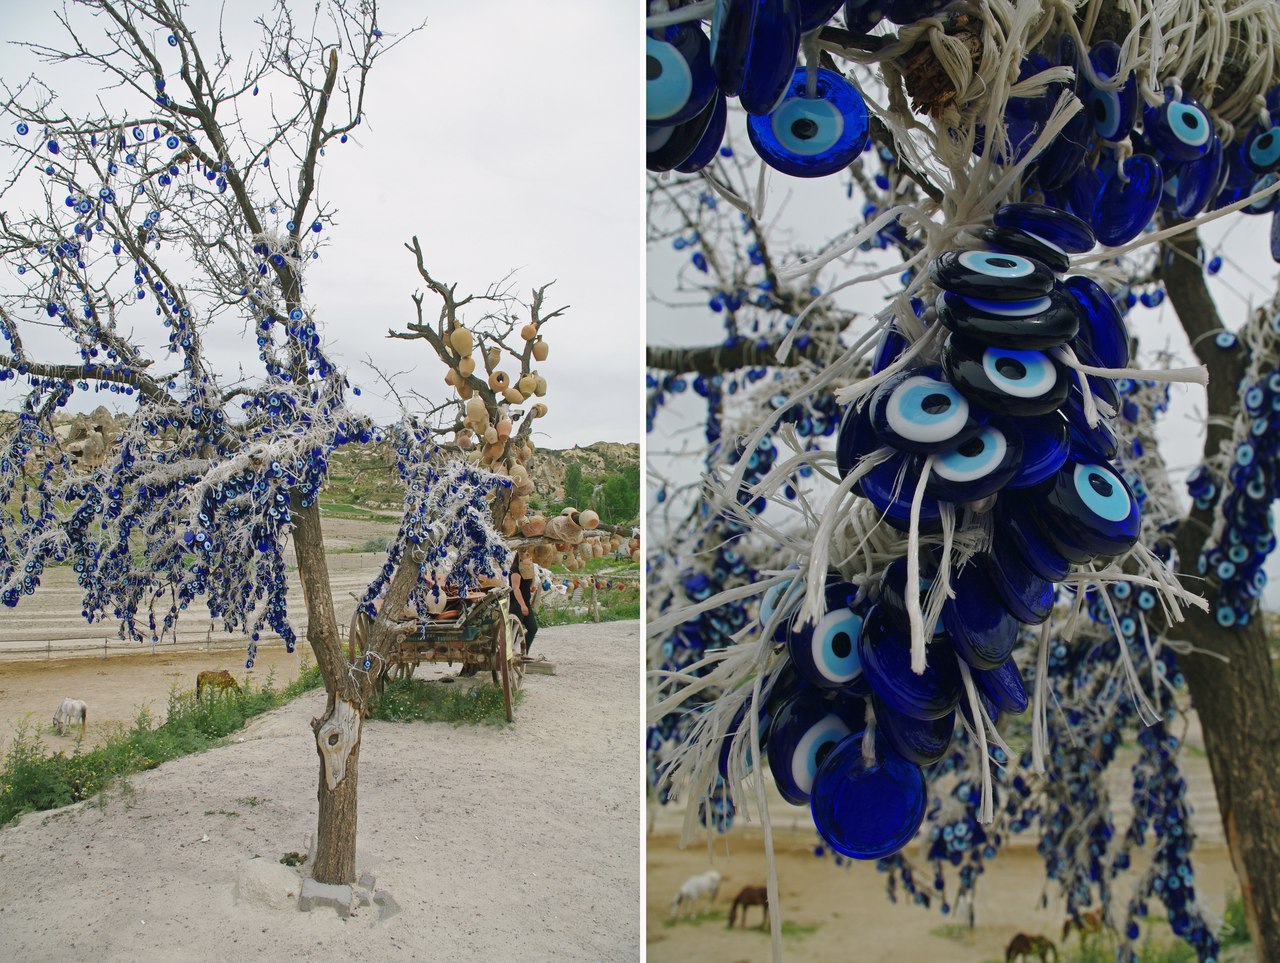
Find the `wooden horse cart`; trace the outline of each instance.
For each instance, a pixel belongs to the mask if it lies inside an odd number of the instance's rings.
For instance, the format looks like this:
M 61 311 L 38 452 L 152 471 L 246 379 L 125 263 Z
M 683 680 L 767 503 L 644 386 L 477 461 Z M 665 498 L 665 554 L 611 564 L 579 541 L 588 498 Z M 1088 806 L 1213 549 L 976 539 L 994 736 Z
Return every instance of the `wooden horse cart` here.
M 507 722 L 514 722 L 514 700 L 524 678 L 524 625 L 509 609 L 510 588 L 503 587 L 462 597 L 449 595 L 442 613 L 427 615 L 425 626 L 395 643 L 377 679 L 380 691 L 388 678 L 410 678 L 421 663 L 460 664 L 462 675 L 473 675 L 481 671 L 490 671 L 494 685 L 500 685 L 503 691 Z M 407 625 L 418 625 L 418 617 L 410 616 L 401 620 Z

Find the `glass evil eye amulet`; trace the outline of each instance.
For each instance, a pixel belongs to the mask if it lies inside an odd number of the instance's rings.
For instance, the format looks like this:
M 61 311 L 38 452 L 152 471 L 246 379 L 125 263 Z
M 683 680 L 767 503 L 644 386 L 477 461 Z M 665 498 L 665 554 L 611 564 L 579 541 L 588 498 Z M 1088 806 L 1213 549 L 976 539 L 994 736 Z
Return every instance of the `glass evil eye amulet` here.
M 919 766 L 903 758 L 886 746 L 878 748 L 875 761 L 869 765 L 864 758 L 860 739 L 848 739 L 838 745 L 825 758 L 814 780 L 811 808 L 816 828 L 830 847 L 843 855 L 860 859 L 876 859 L 895 854 L 910 841 L 922 824 L 927 798 L 923 774 Z
M 850 82 L 834 71 L 818 67 L 814 97 L 807 96 L 807 67 L 796 70 L 781 102 L 770 113 L 748 117 L 748 136 L 756 152 L 767 165 L 783 173 L 799 177 L 822 177 L 845 168 L 863 151 L 869 136 L 869 116 L 861 94 Z
M 724 94 L 737 97 L 747 114 L 767 114 L 778 104 L 787 89 L 796 65 L 801 33 L 801 0 L 716 0 L 710 31 L 710 58 L 718 85 Z
M 716 90 L 715 76 L 711 68 L 708 39 L 697 25 L 680 24 L 646 35 L 646 123 L 650 126 L 674 126 L 689 120 L 704 111 Z

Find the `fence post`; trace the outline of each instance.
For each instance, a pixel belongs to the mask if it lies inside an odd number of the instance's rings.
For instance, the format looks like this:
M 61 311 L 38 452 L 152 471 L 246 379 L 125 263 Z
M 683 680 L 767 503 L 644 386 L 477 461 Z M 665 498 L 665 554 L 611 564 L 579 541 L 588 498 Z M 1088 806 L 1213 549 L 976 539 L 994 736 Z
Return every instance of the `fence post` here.
M 592 603 L 593 619 L 595 623 L 600 623 L 600 615 L 598 599 L 598 579 L 592 578 Z

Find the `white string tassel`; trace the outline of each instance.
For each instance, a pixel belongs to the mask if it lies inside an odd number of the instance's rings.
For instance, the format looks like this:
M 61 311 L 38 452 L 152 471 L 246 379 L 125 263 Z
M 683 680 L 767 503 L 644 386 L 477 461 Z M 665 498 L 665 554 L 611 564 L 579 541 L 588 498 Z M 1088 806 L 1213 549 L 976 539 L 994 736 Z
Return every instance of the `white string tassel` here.
M 863 737 L 861 749 L 864 765 L 869 769 L 876 765 L 875 738 L 876 721 L 872 702 L 867 700 L 865 710 L 865 720 L 866 726 Z
M 912 501 L 907 556 L 907 583 L 904 593 L 911 633 L 911 669 L 918 676 L 927 668 L 926 643 L 920 600 L 919 518 L 926 485 L 935 455 L 930 454 L 924 461 Z
M 986 735 L 986 728 L 983 722 L 983 711 L 968 666 L 963 661 L 959 661 L 959 666 L 974 721 L 982 770 L 982 792 L 978 818 L 984 824 L 992 822 L 994 818 L 994 807 L 990 765 Z
M 1047 668 L 1051 629 L 1050 620 L 1042 624 L 1037 659 L 1036 680 L 1033 694 L 1032 717 L 1032 768 L 1035 773 L 1042 775 L 1046 773 L 1047 737 Z

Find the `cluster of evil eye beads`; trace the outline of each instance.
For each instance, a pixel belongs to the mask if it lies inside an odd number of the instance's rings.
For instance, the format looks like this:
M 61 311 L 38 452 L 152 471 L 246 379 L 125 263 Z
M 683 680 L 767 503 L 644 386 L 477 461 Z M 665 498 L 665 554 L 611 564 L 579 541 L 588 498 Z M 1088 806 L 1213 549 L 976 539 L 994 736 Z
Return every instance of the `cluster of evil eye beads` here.
M 1089 251 L 1096 241 L 1088 226 L 1070 214 L 1038 205 L 1010 203 L 979 236 L 986 250 L 949 251 L 936 258 L 929 273 L 939 291 L 932 312 L 918 305 L 922 320 L 947 328 L 940 364 L 912 366 L 892 376 L 845 413 L 836 445 L 840 474 L 865 470 L 853 489 L 874 504 L 886 523 L 902 531 L 941 532 L 943 504 L 966 509 L 964 525 L 980 512 L 995 512 L 991 545 L 950 576 L 952 592 L 929 636 L 927 667 L 919 674 L 911 668 L 906 557 L 890 562 L 874 584 L 851 584 L 832 576 L 825 588 L 825 613 L 812 625 L 784 609 L 780 634 L 789 655 L 789 670 L 768 697 L 768 761 L 781 794 L 792 803 L 810 803 L 818 830 L 832 850 L 856 858 L 884 858 L 906 845 L 923 820 L 926 796 L 923 769 L 946 756 L 959 710 L 973 727 L 984 725 L 965 696 L 964 675 L 970 675 L 984 716 L 1024 711 L 1027 695 L 1011 655 L 1022 626 L 1042 624 L 1052 611 L 1056 585 L 1076 565 L 1124 554 L 1139 536 L 1140 502 L 1112 460 L 1119 453 L 1117 437 L 1102 419 L 1091 422 L 1084 390 L 1056 353 L 1063 348 L 1097 369 L 1122 368 L 1128 363 L 1128 339 L 1120 312 L 1108 293 L 1084 277 L 1059 278 L 1071 254 Z M 877 350 L 872 370 L 880 372 L 902 354 L 907 342 L 890 328 Z M 1113 412 L 1122 407 L 1114 381 L 1089 375 L 1089 393 Z M 799 595 L 785 582 L 763 598 L 761 623 Z M 874 752 L 863 754 L 868 702 L 877 725 Z M 931 581 L 942 560 L 927 550 L 921 559 L 922 578 Z
M 826 25 L 843 8 L 846 29 L 864 35 L 884 18 L 898 24 L 909 24 L 944 5 L 936 0 L 716 0 L 708 35 L 696 20 L 650 30 L 646 39 L 646 82 L 647 168 L 654 171 L 696 172 L 711 162 L 721 147 L 727 126 L 727 98 L 735 98 L 748 116 L 748 137 L 757 154 L 773 169 L 798 177 L 820 177 L 843 169 L 860 154 L 868 142 L 869 114 L 860 91 L 841 74 L 824 68 L 797 66 L 802 38 Z

